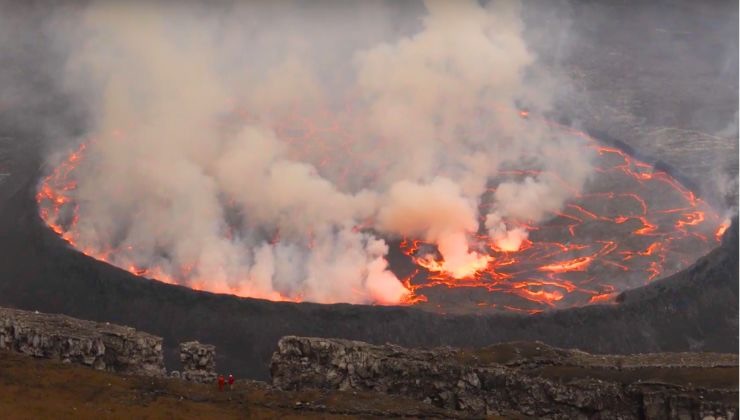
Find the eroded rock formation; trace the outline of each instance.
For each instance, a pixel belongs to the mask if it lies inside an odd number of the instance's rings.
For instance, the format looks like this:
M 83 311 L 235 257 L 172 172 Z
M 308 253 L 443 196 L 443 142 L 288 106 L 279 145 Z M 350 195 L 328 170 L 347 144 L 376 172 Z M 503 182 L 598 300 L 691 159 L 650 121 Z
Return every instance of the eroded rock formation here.
M 99 323 L 77 319 L 62 315 L 33 312 L 4 308 L 0 308 L 0 349 L 6 349 L 38 357 L 60 360 L 64 362 L 82 364 L 101 370 L 106 370 L 120 373 L 162 377 L 165 373 L 162 348 L 162 338 L 127 327 L 106 323 Z
M 180 359 L 182 366 L 181 378 L 187 380 L 195 382 L 207 383 L 215 381 L 217 377 L 215 369 L 215 346 L 206 344 L 202 344 L 197 341 L 188 341 L 180 344 Z
M 473 351 L 440 348 L 431 350 L 414 350 L 391 345 L 378 346 L 356 341 L 333 339 L 290 337 L 282 338 L 272 359 L 271 370 L 274 385 L 287 391 L 308 388 L 373 391 L 406 396 L 441 407 L 466 411 L 472 414 L 522 415 L 553 419 L 672 419 L 737 418 L 737 378 L 738 356 L 730 354 L 670 353 L 627 356 L 600 356 L 577 351 L 556 349 L 540 343 L 508 343 Z

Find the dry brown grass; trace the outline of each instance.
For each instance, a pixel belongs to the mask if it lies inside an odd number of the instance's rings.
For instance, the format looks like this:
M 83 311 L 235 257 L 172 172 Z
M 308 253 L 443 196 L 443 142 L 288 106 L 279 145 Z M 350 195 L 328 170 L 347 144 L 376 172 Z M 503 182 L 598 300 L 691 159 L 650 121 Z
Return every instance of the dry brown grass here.
M 0 350 L 0 419 L 154 419 L 269 419 L 314 418 L 318 419 L 391 417 L 448 418 L 456 415 L 417 402 L 374 394 L 311 391 L 295 392 L 282 392 L 271 389 L 262 384 L 246 381 L 237 381 L 232 391 L 219 392 L 215 385 L 192 384 L 178 380 L 123 376 L 79 366 L 67 365 L 54 361 L 37 359 Z

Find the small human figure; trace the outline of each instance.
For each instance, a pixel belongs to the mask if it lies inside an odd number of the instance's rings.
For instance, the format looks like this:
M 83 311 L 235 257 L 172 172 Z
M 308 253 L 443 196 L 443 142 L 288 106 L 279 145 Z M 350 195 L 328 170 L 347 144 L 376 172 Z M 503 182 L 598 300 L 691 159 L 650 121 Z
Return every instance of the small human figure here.
M 232 390 L 233 388 L 234 380 L 235 382 L 233 375 L 231 374 L 229 374 L 228 379 L 229 390 Z
M 218 387 L 219 391 L 223 391 L 225 380 L 223 375 L 219 375 L 218 380 Z

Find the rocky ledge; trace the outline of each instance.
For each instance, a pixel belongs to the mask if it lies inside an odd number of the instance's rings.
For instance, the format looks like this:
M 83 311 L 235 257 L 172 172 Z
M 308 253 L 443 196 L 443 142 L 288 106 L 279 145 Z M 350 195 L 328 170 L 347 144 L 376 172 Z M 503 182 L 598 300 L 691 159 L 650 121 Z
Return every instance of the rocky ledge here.
M 150 376 L 164 376 L 166 372 L 163 361 L 162 338 L 127 327 L 106 323 L 99 323 L 77 319 L 62 315 L 33 312 L 4 308 L 0 308 L 0 349 L 6 349 L 38 357 L 60 360 L 64 362 L 82 364 L 98 369 L 120 373 Z
M 446 348 L 427 350 L 408 349 L 391 345 L 378 346 L 356 341 L 287 336 L 281 339 L 272 358 L 271 369 L 274 386 L 284 390 L 296 390 L 313 388 L 379 392 L 405 396 L 444 408 L 465 411 L 472 415 L 522 416 L 552 419 L 734 419 L 738 417 L 738 356 L 733 354 L 701 353 L 670 353 L 617 356 L 593 355 L 579 351 L 558 349 L 539 343 L 507 343 L 471 351 Z

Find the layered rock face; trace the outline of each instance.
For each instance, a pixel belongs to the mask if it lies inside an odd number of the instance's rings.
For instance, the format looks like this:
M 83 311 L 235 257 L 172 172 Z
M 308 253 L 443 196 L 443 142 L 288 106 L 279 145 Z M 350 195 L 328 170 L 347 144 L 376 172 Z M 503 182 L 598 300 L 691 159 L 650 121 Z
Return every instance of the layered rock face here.
M 69 363 L 76 363 L 90 366 L 96 369 L 112 371 L 120 373 L 150 376 L 165 376 L 162 347 L 162 338 L 138 331 L 132 328 L 117 325 L 80 320 L 62 315 L 42 313 L 0 308 L 0 349 L 6 349 L 38 357 L 54 359 Z
M 441 407 L 466 411 L 472 414 L 521 415 L 551 419 L 736 419 L 738 414 L 737 355 L 727 354 L 669 353 L 628 356 L 599 356 L 577 351 L 556 349 L 540 343 L 509 343 L 472 351 L 450 349 L 416 350 L 389 345 L 377 346 L 356 341 L 288 336 L 281 339 L 270 363 L 274 386 L 287 390 L 310 388 L 374 391 L 407 396 Z
M 215 346 L 212 345 L 202 344 L 197 341 L 191 341 L 180 344 L 180 359 L 182 366 L 181 378 L 187 380 L 195 382 L 208 383 L 215 381 L 217 377 L 215 369 Z

